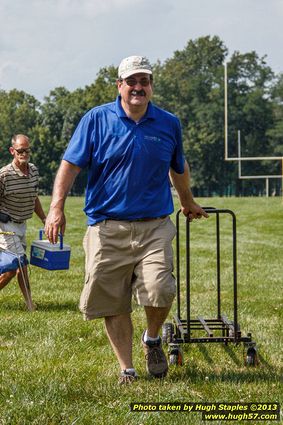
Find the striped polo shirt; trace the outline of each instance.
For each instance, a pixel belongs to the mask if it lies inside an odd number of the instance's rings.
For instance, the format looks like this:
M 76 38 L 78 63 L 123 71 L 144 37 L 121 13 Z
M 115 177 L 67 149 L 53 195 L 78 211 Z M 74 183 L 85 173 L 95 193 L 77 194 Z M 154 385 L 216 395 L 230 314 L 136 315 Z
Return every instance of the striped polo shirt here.
M 0 169 L 0 211 L 9 214 L 12 220 L 16 222 L 21 223 L 30 218 L 31 218 L 34 210 L 35 200 L 38 195 L 38 179 L 39 175 L 36 166 L 30 163 L 28 164 L 29 170 L 28 176 L 24 175 L 20 169 L 13 163 L 12 163 Z

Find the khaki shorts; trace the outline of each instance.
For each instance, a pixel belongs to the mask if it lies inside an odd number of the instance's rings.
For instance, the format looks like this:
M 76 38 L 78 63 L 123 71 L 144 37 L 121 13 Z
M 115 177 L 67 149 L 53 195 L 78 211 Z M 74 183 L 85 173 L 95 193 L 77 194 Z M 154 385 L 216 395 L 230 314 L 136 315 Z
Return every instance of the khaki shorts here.
M 133 293 L 139 305 L 158 307 L 170 307 L 175 295 L 175 280 L 172 274 L 173 270 L 173 258 L 172 241 L 176 233 L 176 229 L 170 217 L 147 221 L 122 221 L 106 220 L 93 226 L 89 226 L 85 235 L 83 244 L 86 255 L 85 283 L 80 300 L 80 308 L 85 320 L 128 313 L 132 311 L 131 303 Z
M 25 254 L 26 246 L 26 223 L 17 223 L 9 221 L 10 222 L 4 223 L 0 222 L 0 249 L 7 250 L 16 254 L 21 255 Z M 16 235 L 9 235 L 1 234 L 1 232 L 14 232 Z

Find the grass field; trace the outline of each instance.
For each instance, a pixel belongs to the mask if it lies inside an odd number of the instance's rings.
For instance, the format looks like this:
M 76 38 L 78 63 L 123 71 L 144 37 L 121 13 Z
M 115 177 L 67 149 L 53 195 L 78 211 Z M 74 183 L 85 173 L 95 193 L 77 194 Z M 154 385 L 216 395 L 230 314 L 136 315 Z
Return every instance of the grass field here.
M 70 271 L 48 271 L 31 266 L 31 282 L 34 300 L 38 306 L 36 313 L 27 313 L 17 285 L 13 280 L 0 294 L 1 331 L 0 336 L 1 371 L 0 392 L 0 425 L 36 425 L 147 424 L 203 424 L 201 412 L 130 412 L 130 403 L 138 402 L 165 403 L 180 402 L 184 403 L 195 402 L 203 403 L 224 402 L 244 403 L 251 402 L 283 402 L 282 378 L 283 342 L 282 326 L 283 204 L 280 198 L 214 198 L 198 200 L 203 205 L 232 209 L 237 214 L 238 260 L 239 320 L 243 333 L 251 332 L 258 347 L 260 362 L 257 368 L 246 368 L 243 361 L 243 346 L 212 344 L 198 345 L 184 344 L 184 363 L 183 367 L 171 366 L 168 376 L 162 381 L 147 378 L 140 342 L 140 337 L 145 325 L 143 310 L 134 304 L 133 320 L 135 329 L 134 342 L 134 357 L 140 380 L 132 386 L 121 387 L 116 383 L 119 369 L 104 333 L 103 321 L 83 322 L 77 306 L 83 282 L 84 259 L 82 240 L 85 229 L 85 219 L 82 210 L 84 198 L 69 198 L 67 202 L 67 227 L 65 241 L 72 248 Z M 206 221 L 192 223 L 192 308 L 194 314 L 215 315 L 215 297 L 216 279 L 214 263 L 213 217 Z M 223 310 L 229 317 L 232 311 L 231 298 L 231 258 L 229 247 L 231 240 L 231 219 L 222 218 L 221 223 L 222 244 Z M 29 243 L 38 237 L 39 221 L 35 216 L 29 223 L 27 236 Z M 273 422 L 250 420 L 248 424 L 264 424 Z M 46 209 L 50 201 L 47 197 L 42 199 Z M 212 423 L 229 423 L 224 421 Z

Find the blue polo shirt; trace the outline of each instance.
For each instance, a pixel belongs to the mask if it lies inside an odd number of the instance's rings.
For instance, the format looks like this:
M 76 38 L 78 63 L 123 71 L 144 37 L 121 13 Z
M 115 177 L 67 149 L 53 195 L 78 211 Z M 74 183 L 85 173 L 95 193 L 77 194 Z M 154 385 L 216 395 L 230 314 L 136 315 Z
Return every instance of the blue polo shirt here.
M 150 102 L 145 115 L 138 123 L 127 117 L 121 105 L 121 99 L 119 95 L 115 102 L 96 107 L 84 115 L 77 127 L 64 154 L 63 159 L 82 168 L 88 167 L 88 179 L 85 206 L 84 210 L 88 218 L 88 224 L 92 225 L 100 221 L 110 218 L 124 220 L 131 220 L 149 217 L 157 217 L 171 214 L 174 210 L 168 173 L 171 166 L 179 174 L 184 173 L 184 160 L 182 146 L 180 122 L 176 116 L 155 106 Z

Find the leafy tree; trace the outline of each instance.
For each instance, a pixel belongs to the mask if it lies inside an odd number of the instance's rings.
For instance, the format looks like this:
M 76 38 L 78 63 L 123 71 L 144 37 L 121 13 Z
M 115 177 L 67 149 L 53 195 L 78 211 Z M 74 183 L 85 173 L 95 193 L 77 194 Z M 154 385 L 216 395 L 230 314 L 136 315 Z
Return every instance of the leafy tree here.
M 117 68 L 113 66 L 101 68 L 98 74 L 96 80 L 90 86 L 86 86 L 84 90 L 85 102 L 88 110 L 96 106 L 106 103 L 111 102 L 116 98 L 117 94 L 116 80 L 117 78 Z
M 274 76 L 271 70 L 266 64 L 263 57 L 261 60 L 255 52 L 248 53 L 243 55 L 236 51 L 232 57 L 228 67 L 229 123 L 231 130 L 230 136 L 236 139 L 235 134 L 240 129 L 245 139 L 242 155 L 249 156 L 254 156 L 265 155 L 269 150 L 266 134 L 267 130 L 273 124 L 272 113 L 272 105 L 269 98 L 270 85 Z
M 232 56 L 228 66 L 228 89 L 229 121 L 229 139 L 235 143 L 230 143 L 230 156 L 238 156 L 237 139 L 237 131 L 241 130 L 241 156 L 245 157 L 268 156 L 272 156 L 273 150 L 269 142 L 268 133 L 269 129 L 273 126 L 273 120 L 272 103 L 270 97 L 270 90 L 274 81 L 274 75 L 270 67 L 266 66 L 265 57 L 259 58 L 255 51 L 246 54 L 242 54 L 235 52 Z M 272 174 L 273 164 L 269 162 L 255 161 L 242 162 L 242 174 L 247 175 L 253 175 Z M 256 179 L 248 182 L 243 180 L 237 182 L 238 190 L 242 192 L 245 187 L 251 187 L 251 193 L 260 191 L 263 186 L 263 180 Z
M 228 190 L 233 186 L 236 191 L 241 191 L 241 182 L 237 181 L 237 163 L 224 162 L 224 73 L 223 64 L 227 57 L 228 51 L 218 36 L 212 37 L 207 36 L 188 43 L 184 50 L 175 52 L 173 58 L 167 60 L 163 65 L 158 62 L 155 68 L 156 74 L 155 82 L 156 102 L 178 115 L 182 122 L 184 138 L 184 150 L 192 169 L 192 183 L 196 194 L 210 195 L 215 192 L 219 194 L 228 194 Z M 229 156 L 237 156 L 237 132 L 240 128 L 245 140 L 243 147 L 246 156 L 266 155 L 270 150 L 267 133 L 273 124 L 272 106 L 269 95 L 274 76 L 271 70 L 266 64 L 264 58 L 259 58 L 255 52 L 242 55 L 236 51 L 232 56 L 228 64 L 229 145 Z M 258 171 L 262 165 L 253 162 L 249 168 L 254 172 Z
M 11 161 L 11 157 L 8 151 L 13 134 L 25 134 L 30 137 L 33 127 L 37 125 L 40 116 L 39 109 L 40 103 L 32 96 L 23 92 L 15 89 L 8 92 L 1 90 L 0 93 L 0 167 Z
M 269 144 L 273 156 L 281 156 L 283 159 L 283 75 L 281 72 L 276 78 L 275 84 L 273 85 L 271 90 L 271 94 L 273 113 L 273 125 L 267 132 L 267 136 L 269 139 Z M 282 160 L 272 161 L 273 166 L 272 169 L 272 174 L 277 175 L 282 175 L 283 171 L 283 167 Z M 282 193 L 282 179 L 272 179 L 271 184 L 273 187 L 273 191 L 278 194 Z
M 40 140 L 38 155 L 41 156 L 42 167 L 44 168 L 44 179 L 42 176 L 42 185 L 47 192 L 50 192 L 51 183 L 54 179 L 56 170 L 58 169 L 61 158 L 77 125 L 84 114 L 93 107 L 113 100 L 117 92 L 115 81 L 117 73 L 117 69 L 113 67 L 100 69 L 96 79 L 93 84 L 82 89 L 78 89 L 71 93 L 65 87 L 59 87 L 51 91 L 49 95 L 45 98 L 41 108 L 41 127 L 44 129 L 37 128 L 37 133 Z M 75 182 L 72 189 L 73 194 L 83 194 L 86 183 L 86 170 L 83 170 L 78 177 Z M 45 157 L 50 158 L 47 164 L 42 155 L 44 152 L 43 146 L 45 146 Z
M 38 161 L 41 162 L 41 172 L 43 172 L 44 178 L 42 176 L 42 188 L 48 193 L 50 193 L 55 175 L 60 163 L 63 154 L 75 128 L 82 116 L 86 111 L 85 93 L 81 88 L 72 93 L 63 87 L 58 87 L 50 92 L 49 96 L 46 97 L 41 107 L 41 128 L 36 129 L 39 139 Z M 73 188 L 74 194 L 80 186 L 79 193 L 83 192 L 83 187 L 81 188 L 81 181 L 82 177 L 80 175 Z M 83 186 L 86 184 L 84 180 Z M 48 162 L 45 161 L 48 157 Z
M 228 55 L 228 50 L 218 36 L 207 36 L 188 41 L 184 49 L 176 51 L 172 57 L 167 59 L 163 64 L 159 60 L 154 66 L 154 102 L 177 115 L 181 120 L 183 131 L 184 151 L 192 170 L 192 183 L 195 195 L 202 195 L 258 192 L 263 185 L 262 181 L 247 182 L 238 180 L 238 163 L 224 161 L 224 73 L 223 64 Z M 72 92 L 63 87 L 58 87 L 51 91 L 41 104 L 32 96 L 16 89 L 9 92 L 0 91 L 0 166 L 11 160 L 7 149 L 13 133 L 24 133 L 30 136 L 32 144 L 32 161 L 40 167 L 40 189 L 46 193 L 51 193 L 54 178 L 64 151 L 79 121 L 86 111 L 98 105 L 113 101 L 117 94 L 116 80 L 117 76 L 117 68 L 111 66 L 100 69 L 93 83 Z M 283 73 L 276 77 L 266 64 L 265 57 L 261 58 L 254 52 L 243 54 L 234 51 L 229 61 L 228 69 L 229 157 L 238 157 L 237 140 L 237 131 L 241 130 L 242 156 L 283 156 Z M 251 162 L 242 163 L 242 174 L 279 173 L 279 163 Z M 72 190 L 72 194 L 80 194 L 84 192 L 86 181 L 86 169 L 79 175 Z
M 268 130 L 267 134 L 270 139 L 270 145 L 272 149 L 274 156 L 278 156 L 283 155 L 283 74 L 281 73 L 277 78 L 275 83 L 272 88 L 271 93 L 273 113 L 273 126 Z
M 222 41 L 217 37 L 211 37 L 207 36 L 188 43 L 184 50 L 175 52 L 173 58 L 167 60 L 163 66 L 159 62 L 156 67 L 155 89 L 156 93 L 155 99 L 162 106 L 176 114 L 182 122 L 185 154 L 190 164 L 192 171 L 192 183 L 196 194 L 209 194 L 217 189 L 229 165 L 223 161 L 223 118 L 224 114 L 223 103 L 223 62 L 227 54 L 227 50 Z

